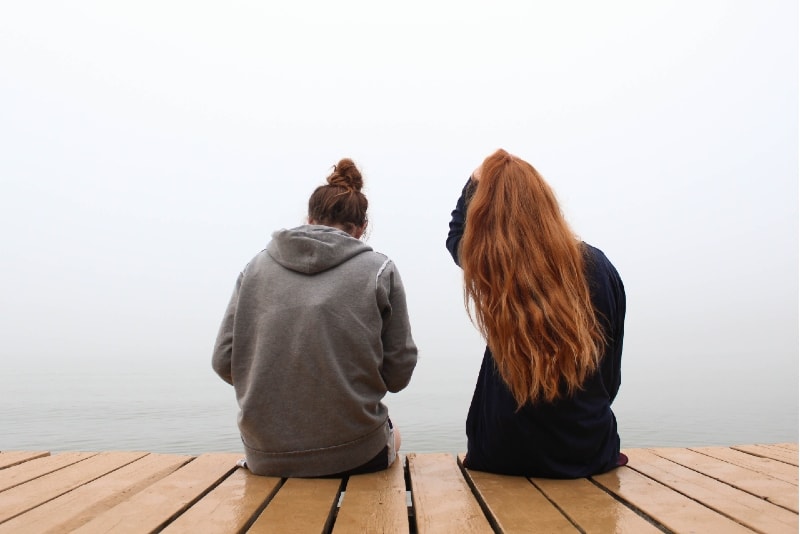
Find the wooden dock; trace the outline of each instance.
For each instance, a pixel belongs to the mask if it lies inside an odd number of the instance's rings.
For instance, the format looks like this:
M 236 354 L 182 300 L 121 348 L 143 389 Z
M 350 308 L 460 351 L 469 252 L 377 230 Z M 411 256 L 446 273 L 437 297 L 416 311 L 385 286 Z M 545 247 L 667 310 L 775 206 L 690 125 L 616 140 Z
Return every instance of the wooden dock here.
M 798 445 L 780 444 L 721 447 L 628 449 L 629 465 L 599 476 L 569 481 L 503 476 L 462 469 L 459 457 L 448 454 L 408 454 L 384 472 L 341 479 L 286 479 L 255 476 L 235 464 L 242 454 L 214 453 L 190 456 L 136 452 L 68 452 L 60 453 L 9 451 L 0 453 L 0 533 L 78 532 L 182 533 L 297 532 L 369 533 L 614 532 L 762 532 L 767 533 L 798 532 Z

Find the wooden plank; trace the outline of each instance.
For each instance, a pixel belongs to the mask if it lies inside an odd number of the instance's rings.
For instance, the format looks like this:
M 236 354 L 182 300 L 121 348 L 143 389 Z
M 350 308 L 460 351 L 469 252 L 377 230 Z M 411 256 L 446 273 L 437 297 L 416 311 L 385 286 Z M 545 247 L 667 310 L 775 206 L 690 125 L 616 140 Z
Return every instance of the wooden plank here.
M 411 453 L 406 456 L 409 472 L 416 525 L 418 534 L 439 533 L 493 533 L 492 528 L 473 495 L 456 462 L 455 457 L 449 454 L 421 454 Z
M 672 448 L 651 449 L 657 454 L 689 468 L 724 482 L 730 485 L 784 507 L 796 513 L 798 512 L 798 486 L 789 483 L 739 466 L 686 449 Z
M 112 532 L 119 533 L 136 533 L 155 532 L 219 482 L 236 468 L 236 462 L 241 458 L 241 454 L 203 454 L 179 469 L 93 519 L 74 531 L 86 533 Z
M 774 446 L 788 449 L 797 452 L 798 450 L 798 444 L 796 443 L 778 443 L 773 445 Z
M 346 488 L 334 525 L 333 534 L 371 533 L 390 533 L 407 534 L 409 530 L 409 517 L 407 504 L 405 478 L 402 460 L 398 457 L 388 469 L 383 471 L 349 477 Z
M 579 531 L 526 477 L 508 476 L 470 470 L 463 468 L 463 455 L 459 455 L 459 461 L 466 479 L 482 504 L 491 524 L 497 531 L 510 534 L 531 532 L 534 525 L 537 531 L 552 533 L 573 533 Z
M 635 471 L 629 467 L 622 467 L 604 474 L 593 476 L 592 479 L 630 505 L 648 516 L 657 524 L 663 525 L 667 530 L 678 532 L 723 532 L 727 534 L 751 532 L 751 530 L 707 507 Z
M 95 455 L 97 453 L 77 452 L 67 452 L 49 456 L 47 456 L 35 459 L 0 470 L 0 492 L 55 471 L 64 467 L 81 461 Z
M 0 501 L 0 523 L 16 516 L 41 504 L 57 497 L 77 487 L 136 460 L 147 454 L 143 452 L 106 452 L 97 455 L 12 488 L 4 492 Z
M 773 533 L 798 533 L 798 515 L 790 511 L 700 473 L 675 463 L 644 449 L 625 451 L 630 461 L 629 466 L 641 473 L 688 496 L 754 530 Z
M 794 485 L 798 485 L 798 469 L 794 466 L 768 458 L 756 456 L 727 447 L 692 447 L 691 450 L 773 477 L 790 483 Z
M 785 448 L 774 446 L 756 444 L 754 445 L 739 445 L 731 447 L 731 448 L 745 452 L 754 455 L 772 459 L 796 466 L 798 466 L 798 455 L 797 451 L 789 450 Z
M 39 533 L 46 532 L 71 532 L 82 525 L 174 471 L 192 458 L 188 456 L 150 454 L 138 460 L 31 510 L 7 522 L 0 524 L 0 534 L 17 534 L 23 532 Z
M 660 533 L 659 529 L 610 495 L 605 491 L 587 479 L 563 480 L 533 478 L 533 483 L 585 533 Z
M 4 469 L 34 459 L 51 455 L 50 453 L 45 451 L 7 451 L 3 452 L 0 452 L 0 469 Z
M 270 533 L 306 533 L 327 531 L 333 521 L 333 516 L 342 483 L 342 479 L 317 479 L 291 478 L 286 481 L 272 500 L 247 532 L 255 534 Z
M 173 534 L 180 533 L 192 534 L 200 532 L 205 534 L 242 532 L 274 495 L 281 483 L 281 478 L 254 475 L 248 469 L 238 468 L 218 486 L 160 532 Z

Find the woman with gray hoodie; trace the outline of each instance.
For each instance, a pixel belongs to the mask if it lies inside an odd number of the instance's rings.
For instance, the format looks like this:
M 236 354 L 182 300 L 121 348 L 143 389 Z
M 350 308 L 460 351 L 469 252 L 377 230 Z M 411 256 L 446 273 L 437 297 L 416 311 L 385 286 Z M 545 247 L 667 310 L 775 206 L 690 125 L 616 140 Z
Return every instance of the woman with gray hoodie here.
M 238 420 L 247 466 L 254 474 L 287 477 L 339 476 L 383 470 L 395 461 L 401 438 L 389 419 L 387 408 L 381 401 L 387 392 L 398 392 L 407 386 L 417 361 L 417 350 L 411 335 L 404 289 L 398 272 L 392 261 L 360 240 L 366 229 L 368 200 L 362 193 L 363 178 L 351 159 L 341 159 L 324 185 L 317 187 L 309 199 L 308 225 L 276 231 L 268 245 L 245 266 L 237 281 L 215 343 L 211 365 L 219 376 L 234 387 L 240 409 Z

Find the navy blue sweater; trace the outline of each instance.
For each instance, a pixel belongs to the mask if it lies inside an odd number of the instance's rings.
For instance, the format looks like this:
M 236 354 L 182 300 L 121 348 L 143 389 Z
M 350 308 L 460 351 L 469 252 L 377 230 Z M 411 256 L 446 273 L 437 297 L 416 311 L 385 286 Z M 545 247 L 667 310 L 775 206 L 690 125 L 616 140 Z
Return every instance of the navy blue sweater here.
M 490 349 L 486 348 L 466 424 L 468 443 L 466 466 L 471 469 L 514 475 L 560 478 L 578 478 L 607 471 L 617 466 L 620 446 L 616 420 L 611 406 L 620 386 L 620 371 L 626 304 L 624 286 L 614 266 L 599 249 L 584 243 L 586 258 L 586 273 L 594 307 L 608 340 L 599 369 L 587 379 L 582 390 L 553 402 L 528 403 L 518 410 L 513 396 L 498 372 Z M 465 187 L 452 214 L 446 245 L 456 263 L 460 265 L 458 253 L 465 220 Z

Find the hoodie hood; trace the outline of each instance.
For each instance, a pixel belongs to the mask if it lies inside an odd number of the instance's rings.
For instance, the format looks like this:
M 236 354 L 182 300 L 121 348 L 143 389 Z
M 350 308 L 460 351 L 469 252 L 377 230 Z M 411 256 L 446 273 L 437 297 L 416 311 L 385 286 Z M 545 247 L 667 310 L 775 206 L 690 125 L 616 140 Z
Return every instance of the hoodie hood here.
M 272 234 L 272 239 L 266 249 L 268 254 L 280 265 L 290 270 L 305 274 L 314 274 L 335 267 L 357 255 L 372 250 L 370 246 L 339 229 L 318 225 L 304 225 L 296 228 L 279 230 Z

